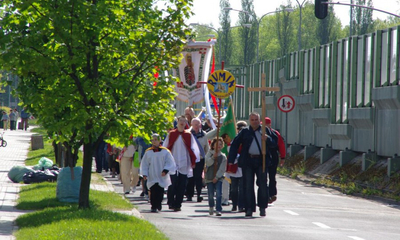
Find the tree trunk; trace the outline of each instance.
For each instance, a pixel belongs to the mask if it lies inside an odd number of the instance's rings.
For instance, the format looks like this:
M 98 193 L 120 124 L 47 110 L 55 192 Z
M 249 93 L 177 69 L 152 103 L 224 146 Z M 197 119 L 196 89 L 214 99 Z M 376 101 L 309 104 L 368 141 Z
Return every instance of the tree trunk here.
M 94 148 L 93 147 L 94 145 L 89 143 L 84 145 L 84 154 L 83 161 L 82 176 L 80 188 L 79 201 L 79 208 L 81 209 L 85 209 L 90 208 L 89 201 L 89 196 L 91 177 L 92 161 L 92 157 Z

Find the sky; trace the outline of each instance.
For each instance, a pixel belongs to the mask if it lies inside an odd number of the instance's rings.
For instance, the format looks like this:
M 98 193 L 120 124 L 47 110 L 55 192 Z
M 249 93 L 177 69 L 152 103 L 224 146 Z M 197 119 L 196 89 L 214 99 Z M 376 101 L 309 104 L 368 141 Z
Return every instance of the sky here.
M 219 12 L 220 14 L 219 0 L 194 0 L 192 10 L 195 14 L 188 20 L 187 24 L 192 23 L 208 24 L 212 23 L 215 28 L 219 28 Z M 255 12 L 258 18 L 266 13 L 275 11 L 280 5 L 286 5 L 288 1 L 286 0 L 253 0 Z M 373 0 L 373 7 L 382 10 L 400 15 L 400 0 Z M 335 12 L 342 22 L 342 26 L 349 25 L 349 14 L 350 6 L 346 6 L 334 5 Z M 390 15 L 376 11 L 373 11 L 373 19 L 379 18 L 383 20 L 390 16 Z M 241 10 L 241 0 L 229 0 L 230 5 L 234 9 Z M 235 25 L 238 20 L 238 12 L 232 10 L 230 14 L 232 25 Z M 351 0 L 342 0 L 336 1 L 333 2 L 337 2 L 349 4 Z M 292 5 L 298 7 L 296 0 L 292 0 Z M 297 0 L 301 3 L 305 0 Z M 311 2 L 315 0 L 307 0 Z

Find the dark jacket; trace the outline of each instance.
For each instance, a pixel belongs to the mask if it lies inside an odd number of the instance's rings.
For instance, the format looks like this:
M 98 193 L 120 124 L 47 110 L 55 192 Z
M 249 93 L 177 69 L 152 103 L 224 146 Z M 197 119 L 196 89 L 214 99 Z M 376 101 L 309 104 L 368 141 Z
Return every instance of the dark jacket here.
M 272 157 L 273 163 L 274 161 L 276 165 L 277 164 L 279 160 L 279 154 L 281 158 L 281 159 L 285 159 L 286 155 L 286 150 L 284 141 L 280 134 L 277 130 L 273 129 L 266 128 L 266 134 L 267 134 L 272 137 L 273 140 L 276 141 L 277 145 L 275 146 L 268 146 L 268 150 L 270 153 Z
M 241 144 L 242 144 L 242 147 L 239 159 L 238 160 L 238 167 L 242 167 L 246 166 L 246 162 L 249 157 L 249 149 L 253 140 L 254 136 L 254 132 L 250 125 L 247 127 L 243 128 L 239 133 L 234 139 L 231 144 L 228 156 L 228 163 L 232 163 L 233 164 L 237 156 L 238 151 Z M 266 143 L 266 166 L 268 166 L 270 161 L 271 161 L 271 157 L 269 152 L 268 150 L 268 146 L 273 147 L 277 147 L 277 143 L 274 139 L 269 136 L 268 137 Z M 255 131 L 260 131 L 261 129 L 261 125 L 260 127 Z M 261 142 L 260 143 L 259 142 L 261 150 L 262 149 Z

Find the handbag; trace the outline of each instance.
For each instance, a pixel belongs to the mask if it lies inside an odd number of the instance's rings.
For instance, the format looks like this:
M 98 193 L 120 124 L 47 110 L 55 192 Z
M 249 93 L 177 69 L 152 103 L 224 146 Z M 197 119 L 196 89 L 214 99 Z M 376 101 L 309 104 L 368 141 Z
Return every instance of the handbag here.
M 226 172 L 231 173 L 236 173 L 238 169 L 238 163 L 234 163 L 236 164 L 228 164 L 227 167 Z

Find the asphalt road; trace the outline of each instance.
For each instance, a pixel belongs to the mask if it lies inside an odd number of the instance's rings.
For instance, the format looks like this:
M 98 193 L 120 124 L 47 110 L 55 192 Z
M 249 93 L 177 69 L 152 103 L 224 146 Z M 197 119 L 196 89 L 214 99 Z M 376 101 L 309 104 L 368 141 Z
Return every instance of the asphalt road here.
M 151 213 L 149 203 L 139 196 L 140 189 L 134 194 L 127 195 L 128 199 L 136 206 L 144 218 L 152 223 L 172 240 L 219 239 L 240 240 L 244 239 L 283 240 L 321 240 L 341 240 L 345 239 L 362 240 L 400 240 L 400 206 L 344 195 L 335 190 L 308 185 L 301 182 L 283 177 L 278 177 L 278 200 L 267 208 L 267 217 L 260 217 L 258 212 L 253 214 L 253 218 L 244 218 L 244 213 L 231 212 L 231 206 L 223 206 L 222 217 L 209 216 L 207 200 L 199 203 L 195 202 L 184 202 L 180 213 L 168 209 L 164 198 L 163 209 L 160 213 Z M 206 189 L 203 189 L 203 196 L 206 200 Z

